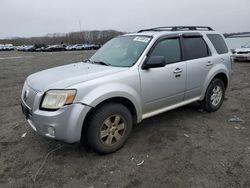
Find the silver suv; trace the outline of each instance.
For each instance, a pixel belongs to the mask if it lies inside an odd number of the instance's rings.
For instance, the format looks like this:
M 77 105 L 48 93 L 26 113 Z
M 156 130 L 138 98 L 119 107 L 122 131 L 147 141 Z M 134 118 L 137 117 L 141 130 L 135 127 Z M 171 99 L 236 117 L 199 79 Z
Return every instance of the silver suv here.
M 200 101 L 209 113 L 218 110 L 223 102 L 225 91 L 229 84 L 231 78 L 232 66 L 231 55 L 225 43 L 223 36 L 209 27 L 195 26 L 177 26 L 175 27 L 161 27 L 143 30 L 136 33 L 120 36 L 109 41 L 89 59 L 82 62 L 67 65 L 49 69 L 31 75 L 26 79 L 21 96 L 22 110 L 31 127 L 38 133 L 45 136 L 70 143 L 78 142 L 83 139 L 96 151 L 100 153 L 108 153 L 116 151 L 123 146 L 129 135 L 133 126 L 145 119 L 196 101 Z

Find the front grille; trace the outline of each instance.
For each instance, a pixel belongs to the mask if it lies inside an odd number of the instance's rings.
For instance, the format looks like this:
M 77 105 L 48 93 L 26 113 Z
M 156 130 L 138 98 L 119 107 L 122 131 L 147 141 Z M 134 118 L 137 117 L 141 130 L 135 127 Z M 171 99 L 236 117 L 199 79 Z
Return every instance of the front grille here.
M 30 87 L 29 87 L 27 83 L 25 83 L 23 89 L 22 94 L 21 98 L 22 96 L 22 100 L 25 104 L 27 106 L 31 109 L 33 108 L 34 101 L 37 94 L 37 92 L 33 89 Z
M 26 118 L 26 119 L 30 119 L 32 117 L 32 113 L 31 110 L 22 103 L 21 104 L 22 111 Z
M 246 54 L 250 53 L 250 52 L 237 52 L 237 54 Z

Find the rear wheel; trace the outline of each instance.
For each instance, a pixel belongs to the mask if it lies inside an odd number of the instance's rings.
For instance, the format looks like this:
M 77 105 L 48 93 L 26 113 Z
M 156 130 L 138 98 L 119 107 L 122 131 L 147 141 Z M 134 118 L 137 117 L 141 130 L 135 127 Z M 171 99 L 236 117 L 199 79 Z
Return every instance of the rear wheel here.
M 115 151 L 119 149 L 123 146 L 127 139 L 131 131 L 132 127 L 132 116 L 129 110 L 124 106 L 120 104 L 114 103 L 107 103 L 97 108 L 93 113 L 90 119 L 90 123 L 87 130 L 87 144 L 91 147 L 96 151 L 100 153 L 110 153 Z
M 206 111 L 211 112 L 217 111 L 221 106 L 223 102 L 225 93 L 225 87 L 224 82 L 220 79 L 216 78 L 218 79 L 215 79 L 210 83 L 206 92 L 205 98 L 203 102 L 204 103 L 204 107 Z

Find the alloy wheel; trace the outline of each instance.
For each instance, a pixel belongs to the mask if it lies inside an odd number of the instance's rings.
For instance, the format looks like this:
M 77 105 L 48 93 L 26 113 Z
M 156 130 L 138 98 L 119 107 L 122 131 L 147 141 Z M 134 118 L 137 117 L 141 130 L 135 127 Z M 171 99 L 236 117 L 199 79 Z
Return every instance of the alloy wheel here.
M 121 115 L 113 115 L 104 120 L 104 121 L 101 127 L 100 134 L 101 141 L 107 146 L 110 146 L 115 144 L 120 141 L 124 134 L 124 133 L 126 126 L 124 119 Z

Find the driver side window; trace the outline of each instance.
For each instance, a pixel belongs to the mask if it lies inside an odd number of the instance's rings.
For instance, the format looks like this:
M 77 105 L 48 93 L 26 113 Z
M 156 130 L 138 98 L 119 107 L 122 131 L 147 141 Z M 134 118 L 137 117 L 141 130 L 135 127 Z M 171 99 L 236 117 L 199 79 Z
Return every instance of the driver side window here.
M 175 39 L 165 39 L 159 42 L 158 43 L 155 47 L 150 55 L 151 56 L 161 56 L 165 57 L 165 60 L 166 64 L 177 62 L 181 61 L 181 54 L 180 43 L 178 38 L 173 38 Z

